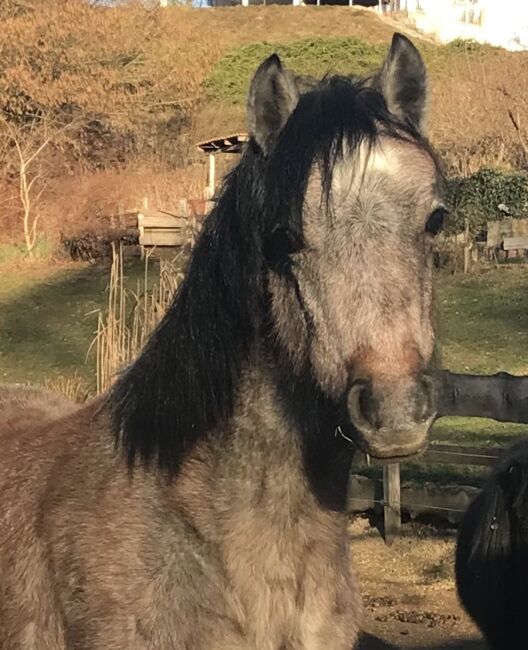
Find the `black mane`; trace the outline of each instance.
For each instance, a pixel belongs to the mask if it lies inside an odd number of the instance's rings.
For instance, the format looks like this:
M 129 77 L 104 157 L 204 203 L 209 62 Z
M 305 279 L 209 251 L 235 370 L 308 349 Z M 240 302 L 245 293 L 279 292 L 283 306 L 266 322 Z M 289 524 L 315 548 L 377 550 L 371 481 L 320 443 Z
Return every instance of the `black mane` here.
M 456 579 L 459 596 L 465 608 L 484 634 L 493 649 L 525 647 L 528 642 L 528 621 L 526 617 L 526 595 L 528 575 L 528 441 L 524 439 L 509 448 L 500 459 L 482 490 L 470 505 L 460 526 L 456 554 Z
M 294 112 L 284 129 L 267 162 L 264 183 L 268 206 L 268 230 L 279 229 L 288 232 L 294 243 L 302 247 L 302 212 L 307 183 L 314 161 L 318 162 L 323 182 L 322 200 L 328 203 L 334 166 L 343 155 L 346 147 L 351 152 L 364 140 L 371 148 L 382 134 L 396 139 L 413 141 L 434 157 L 434 153 L 425 139 L 411 124 L 399 121 L 389 111 L 383 96 L 369 81 L 354 81 L 347 77 L 333 76 L 324 79 L 311 90 L 302 95 Z
M 228 176 L 192 253 L 187 274 L 163 320 L 153 334 L 141 355 L 121 376 L 108 396 L 116 439 L 132 466 L 138 461 L 146 465 L 154 461 L 171 474 L 176 472 L 185 453 L 199 439 L 227 421 L 232 414 L 242 367 L 268 316 L 265 285 L 266 269 L 270 267 L 286 272 L 291 252 L 303 247 L 302 210 L 307 183 L 314 161 L 320 166 L 323 180 L 323 199 L 329 197 L 333 169 L 345 145 L 354 150 L 363 139 L 372 144 L 381 133 L 426 144 L 412 127 L 395 119 L 389 112 L 382 94 L 368 84 L 331 76 L 303 95 L 270 154 L 266 158 L 255 142 L 250 141 L 240 162 Z

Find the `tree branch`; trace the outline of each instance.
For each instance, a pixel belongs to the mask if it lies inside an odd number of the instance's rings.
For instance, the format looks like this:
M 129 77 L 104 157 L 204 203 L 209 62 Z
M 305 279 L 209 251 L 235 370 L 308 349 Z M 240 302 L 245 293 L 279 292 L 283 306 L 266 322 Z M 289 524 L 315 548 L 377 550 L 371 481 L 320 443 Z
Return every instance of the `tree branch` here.
M 492 375 L 469 375 L 453 373 L 447 370 L 441 370 L 434 375 L 437 389 L 437 407 L 438 417 L 449 416 L 476 417 L 491 418 L 499 421 L 517 423 L 528 423 L 528 376 L 515 376 L 502 372 Z
M 508 112 L 511 121 L 515 130 L 516 130 L 519 141 L 523 150 L 524 156 L 526 160 L 528 157 L 528 146 L 524 137 L 523 132 L 521 126 L 521 119 L 518 107 L 516 107 L 516 115 L 515 117 L 511 108 Z

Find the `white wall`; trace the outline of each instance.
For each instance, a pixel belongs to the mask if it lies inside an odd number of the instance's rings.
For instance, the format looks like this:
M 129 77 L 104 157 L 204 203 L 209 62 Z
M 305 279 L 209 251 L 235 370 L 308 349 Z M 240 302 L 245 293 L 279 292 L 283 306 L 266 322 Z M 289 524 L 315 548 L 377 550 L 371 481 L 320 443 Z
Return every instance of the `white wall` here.
M 509 49 L 528 49 L 528 0 L 407 0 L 407 7 L 411 17 L 419 29 L 436 37 L 444 43 L 457 38 L 471 38 L 475 40 L 505 47 Z

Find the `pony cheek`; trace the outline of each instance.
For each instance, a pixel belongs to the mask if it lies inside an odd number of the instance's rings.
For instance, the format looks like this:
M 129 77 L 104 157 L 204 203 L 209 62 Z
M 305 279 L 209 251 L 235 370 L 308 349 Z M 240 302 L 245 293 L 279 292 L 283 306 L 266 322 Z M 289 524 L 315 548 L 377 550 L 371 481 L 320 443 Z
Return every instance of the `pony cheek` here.
M 319 304 L 314 298 L 315 291 L 303 280 L 301 272 L 298 277 L 292 273 L 285 275 L 270 271 L 268 278 L 268 287 L 270 299 L 271 320 L 274 324 L 274 335 L 280 349 L 285 351 L 295 374 L 305 373 L 308 369 L 319 388 L 329 397 L 337 401 L 345 394 L 348 382 L 348 369 L 335 343 L 335 335 L 328 327 Z
M 309 346 L 309 327 L 307 320 L 297 296 L 296 291 L 292 290 L 292 284 L 296 284 L 295 278 L 270 270 L 268 274 L 267 282 L 269 299 L 270 319 L 273 324 L 273 335 L 278 347 L 285 351 L 294 367 L 300 369 L 305 363 Z

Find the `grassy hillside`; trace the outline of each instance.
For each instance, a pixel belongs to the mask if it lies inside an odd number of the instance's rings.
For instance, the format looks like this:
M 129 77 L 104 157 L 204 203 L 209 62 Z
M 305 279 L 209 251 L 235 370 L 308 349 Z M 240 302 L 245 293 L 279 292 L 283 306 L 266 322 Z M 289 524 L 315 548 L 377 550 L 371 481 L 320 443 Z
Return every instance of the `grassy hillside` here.
M 242 105 L 245 101 L 249 82 L 255 70 L 263 59 L 276 52 L 288 67 L 300 74 L 319 78 L 329 73 L 357 77 L 368 76 L 379 68 L 387 52 L 387 43 L 372 43 L 361 37 L 315 37 L 288 42 L 283 40 L 259 42 L 239 46 L 228 51 L 214 66 L 205 84 L 208 99 L 212 102 L 223 102 Z M 435 78 L 448 73 L 462 56 L 467 61 L 475 61 L 483 57 L 496 59 L 502 54 L 502 50 L 472 42 L 456 41 L 447 45 L 439 45 L 418 41 L 417 44 L 426 62 L 429 72 Z
M 272 5 L 262 6 L 223 8 L 212 11 L 195 11 L 172 7 L 167 11 L 172 14 L 172 19 L 178 19 L 189 26 L 189 30 L 195 33 L 207 33 L 213 37 L 222 51 L 245 44 L 267 41 L 279 41 L 288 42 L 313 37 L 353 37 L 360 38 L 370 43 L 387 43 L 393 31 L 393 27 L 370 10 L 357 7 L 311 6 L 301 7 Z
M 525 88 L 518 75 L 528 62 L 528 54 L 507 52 L 501 49 L 470 42 L 456 41 L 447 45 L 438 45 L 414 37 L 429 70 L 431 94 L 429 121 L 429 133 L 433 142 L 441 151 L 455 173 L 469 174 L 483 165 L 516 167 L 523 164 L 523 152 L 519 136 L 509 116 L 510 111 L 524 113 L 527 107 Z M 228 50 L 213 67 L 205 82 L 206 100 L 195 117 L 196 136 L 200 139 L 207 137 L 215 130 L 239 130 L 245 127 L 245 99 L 252 74 L 261 61 L 273 52 L 277 52 L 291 69 L 300 74 L 318 77 L 331 73 L 359 76 L 368 75 L 377 69 L 385 56 L 390 36 L 397 25 L 391 29 L 384 42 L 368 40 L 368 30 L 346 37 L 314 35 L 310 38 L 289 40 L 289 36 L 236 46 Z
M 218 101 L 243 105 L 250 80 L 256 68 L 263 59 L 276 52 L 289 68 L 301 74 L 320 78 L 329 72 L 347 75 L 362 76 L 370 74 L 378 68 L 386 51 L 386 44 L 373 44 L 353 37 L 347 38 L 337 38 L 314 38 L 292 41 L 291 43 L 277 42 L 254 43 L 236 48 L 228 52 L 215 66 L 206 83 L 206 87 L 209 101 L 214 102 Z
M 42 233 L 52 239 L 91 227 L 94 219 L 106 219 L 121 206 L 132 210 L 146 195 L 153 205 L 174 206 L 182 196 L 199 196 L 205 183 L 206 161 L 193 145 L 200 140 L 245 129 L 244 101 L 249 79 L 260 61 L 272 51 L 278 51 L 292 70 L 315 76 L 334 72 L 359 75 L 368 74 L 380 64 L 394 31 L 410 29 L 404 22 L 380 18 L 372 11 L 355 7 L 320 7 L 266 6 L 200 10 L 181 7 L 147 10 L 138 3 L 128 3 L 109 9 L 101 4 L 92 6 L 84 0 L 25 0 L 13 16 L 0 2 L 3 27 L 0 37 L 0 108 L 12 127 L 22 128 L 23 144 L 36 147 L 49 128 L 56 139 L 34 165 L 40 180 L 35 186 Z M 459 43 L 440 47 L 410 31 L 429 65 L 431 84 L 429 134 L 455 173 L 466 175 L 483 166 L 526 167 L 528 155 L 521 144 L 528 141 L 528 88 L 525 82 L 528 54 Z M 20 241 L 20 203 L 14 147 L 0 147 L 0 242 Z M 7 141 L 9 129 L 0 121 L 0 141 Z

